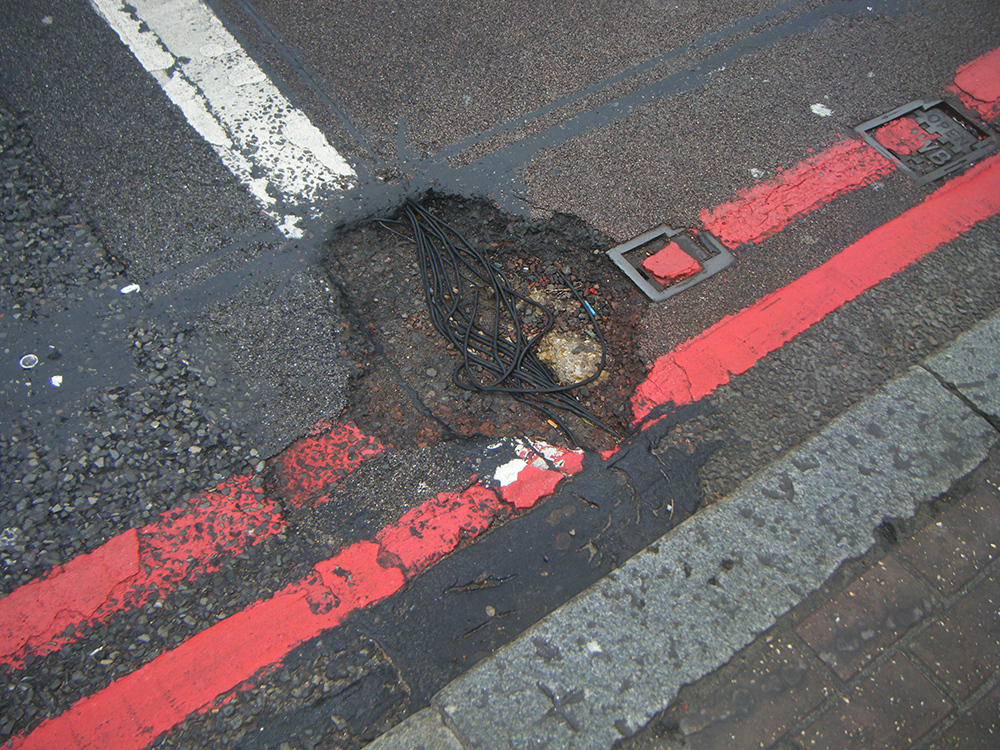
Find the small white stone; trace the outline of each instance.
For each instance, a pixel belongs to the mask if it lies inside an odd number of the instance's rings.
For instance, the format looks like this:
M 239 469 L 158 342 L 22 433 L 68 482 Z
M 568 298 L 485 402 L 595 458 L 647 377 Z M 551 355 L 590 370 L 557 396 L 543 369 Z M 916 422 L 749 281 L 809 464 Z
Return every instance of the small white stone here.
M 63 376 L 59 375 L 55 375 L 50 378 L 50 382 L 52 386 L 57 387 L 61 387 L 63 380 Z
M 299 225 L 300 217 L 291 215 L 285 215 L 278 227 L 284 236 L 290 239 L 297 239 L 304 237 L 304 231 Z

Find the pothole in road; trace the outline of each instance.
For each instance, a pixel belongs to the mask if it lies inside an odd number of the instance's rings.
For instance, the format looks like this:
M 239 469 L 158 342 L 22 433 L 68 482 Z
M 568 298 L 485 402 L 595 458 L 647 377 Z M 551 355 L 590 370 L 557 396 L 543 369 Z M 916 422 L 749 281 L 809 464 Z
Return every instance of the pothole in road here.
M 371 222 L 330 241 L 324 266 L 341 291 L 346 316 L 355 330 L 345 354 L 358 363 L 343 416 L 389 445 L 424 447 L 444 440 L 524 435 L 555 443 L 567 441 L 555 422 L 504 393 L 461 390 L 451 379 L 465 357 L 433 327 L 424 294 L 415 246 L 408 226 L 392 223 L 399 215 Z M 646 369 L 637 352 L 636 334 L 645 300 L 606 257 L 611 241 L 573 216 L 557 215 L 545 221 L 507 215 L 486 201 L 431 194 L 420 206 L 461 234 L 478 251 L 503 272 L 515 292 L 549 308 L 555 316 L 552 329 L 533 350 L 560 384 L 587 379 L 600 359 L 600 344 L 587 311 L 564 281 L 565 277 L 594 313 L 604 339 L 606 360 L 603 374 L 593 382 L 570 391 L 581 405 L 614 431 L 624 435 L 631 421 L 630 397 Z M 602 450 L 618 443 L 614 435 L 562 410 L 557 413 L 582 446 Z

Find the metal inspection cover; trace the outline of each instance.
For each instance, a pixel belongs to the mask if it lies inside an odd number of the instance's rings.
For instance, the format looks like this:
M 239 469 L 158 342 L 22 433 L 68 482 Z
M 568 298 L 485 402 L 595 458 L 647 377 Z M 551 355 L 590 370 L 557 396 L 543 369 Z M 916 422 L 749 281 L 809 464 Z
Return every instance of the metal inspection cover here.
M 705 229 L 696 233 L 682 229 L 674 229 L 666 225 L 662 225 L 609 250 L 608 254 L 617 266 L 654 302 L 663 301 L 695 285 L 730 266 L 735 258 L 720 241 Z
M 941 99 L 919 99 L 855 127 L 864 140 L 920 184 L 925 185 L 953 173 L 994 152 L 1000 147 L 1000 138 L 961 105 Z

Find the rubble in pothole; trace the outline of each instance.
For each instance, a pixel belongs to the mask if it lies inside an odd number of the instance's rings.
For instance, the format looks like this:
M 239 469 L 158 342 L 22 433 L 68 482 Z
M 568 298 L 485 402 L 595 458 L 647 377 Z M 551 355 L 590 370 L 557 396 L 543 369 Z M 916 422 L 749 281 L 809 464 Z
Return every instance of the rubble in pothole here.
M 566 442 L 556 425 L 506 394 L 462 391 L 451 379 L 463 358 L 431 325 L 419 277 L 415 248 L 400 226 L 374 221 L 332 240 L 325 265 L 341 293 L 354 334 L 346 352 L 362 366 L 354 379 L 342 419 L 353 421 L 388 445 L 428 445 L 441 440 L 467 437 L 524 435 L 555 443 Z M 562 280 L 563 275 L 594 313 L 603 333 L 607 357 L 604 377 L 574 391 L 581 404 L 616 430 L 624 434 L 631 422 L 629 399 L 645 368 L 636 351 L 635 332 L 645 301 L 605 257 L 610 241 L 572 216 L 558 215 L 545 222 L 506 215 L 490 203 L 432 195 L 421 205 L 457 231 L 508 275 L 514 291 L 533 300 L 547 300 L 555 315 L 554 328 L 540 349 L 560 380 L 594 367 L 596 345 L 588 314 Z M 616 444 L 615 437 L 570 415 L 569 422 L 581 445 L 604 450 Z

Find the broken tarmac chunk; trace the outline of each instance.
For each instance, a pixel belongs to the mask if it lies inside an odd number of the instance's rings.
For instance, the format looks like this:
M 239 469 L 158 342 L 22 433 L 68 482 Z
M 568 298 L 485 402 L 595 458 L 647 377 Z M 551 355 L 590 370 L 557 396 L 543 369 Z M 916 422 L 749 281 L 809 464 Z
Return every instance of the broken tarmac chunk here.
M 644 269 L 654 276 L 659 283 L 666 286 L 690 277 L 702 271 L 702 266 L 698 261 L 682 249 L 677 242 L 671 241 L 661 250 L 645 259 L 642 264 Z

